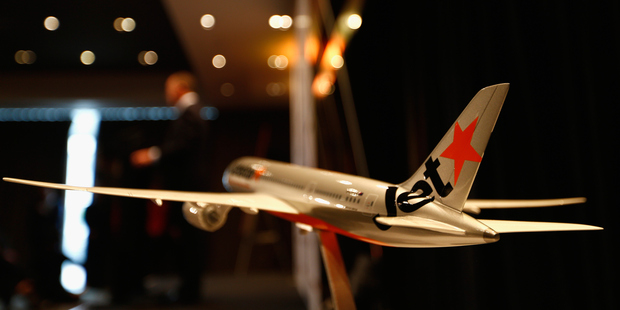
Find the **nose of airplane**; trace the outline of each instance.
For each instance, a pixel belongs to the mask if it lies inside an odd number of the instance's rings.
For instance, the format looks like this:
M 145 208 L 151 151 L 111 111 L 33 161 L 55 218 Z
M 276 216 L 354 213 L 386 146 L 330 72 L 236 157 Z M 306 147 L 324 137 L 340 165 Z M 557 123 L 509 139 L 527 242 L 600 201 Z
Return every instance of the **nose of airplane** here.
M 488 229 L 484 231 L 483 236 L 483 240 L 488 243 L 491 243 L 499 241 L 500 237 L 499 233 L 496 232 L 490 229 Z

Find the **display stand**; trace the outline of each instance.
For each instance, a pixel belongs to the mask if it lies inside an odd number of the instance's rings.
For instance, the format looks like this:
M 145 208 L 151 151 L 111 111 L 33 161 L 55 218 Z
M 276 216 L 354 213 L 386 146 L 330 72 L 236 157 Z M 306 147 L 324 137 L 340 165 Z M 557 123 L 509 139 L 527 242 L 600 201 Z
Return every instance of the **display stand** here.
M 329 284 L 334 309 L 339 310 L 357 309 L 356 308 L 348 276 L 341 253 L 338 241 L 335 233 L 328 231 L 319 230 L 317 231 L 321 241 L 321 250 Z

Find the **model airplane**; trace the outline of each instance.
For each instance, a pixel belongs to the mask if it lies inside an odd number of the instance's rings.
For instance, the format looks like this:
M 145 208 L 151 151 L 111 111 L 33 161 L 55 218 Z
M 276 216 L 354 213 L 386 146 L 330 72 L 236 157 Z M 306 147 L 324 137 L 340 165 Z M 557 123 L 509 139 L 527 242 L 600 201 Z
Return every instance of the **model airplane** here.
M 251 157 L 240 158 L 229 165 L 223 176 L 223 184 L 232 193 L 207 193 L 100 187 L 82 187 L 9 178 L 4 181 L 65 190 L 75 190 L 110 195 L 150 199 L 160 205 L 164 200 L 185 202 L 183 212 L 187 220 L 196 227 L 212 232 L 223 225 L 231 208 L 235 207 L 252 214 L 262 210 L 295 223 L 305 230 L 317 229 L 350 237 L 377 245 L 399 247 L 443 247 L 481 244 L 498 241 L 500 233 L 575 230 L 598 230 L 603 228 L 579 224 L 490 220 L 475 219 L 467 213 L 479 213 L 481 209 L 536 207 L 580 203 L 585 202 L 584 198 L 540 200 L 467 200 L 468 195 L 489 139 L 509 88 L 509 84 L 498 84 L 480 90 L 415 174 L 402 184 L 393 184 L 357 176 Z

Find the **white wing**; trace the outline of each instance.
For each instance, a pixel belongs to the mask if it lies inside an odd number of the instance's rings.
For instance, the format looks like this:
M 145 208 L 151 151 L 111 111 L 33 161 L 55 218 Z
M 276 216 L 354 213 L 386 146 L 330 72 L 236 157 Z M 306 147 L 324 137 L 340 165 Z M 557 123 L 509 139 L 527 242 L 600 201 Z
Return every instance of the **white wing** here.
M 101 187 L 84 187 L 36 181 L 25 180 L 5 177 L 4 181 L 42 187 L 65 190 L 69 190 L 84 191 L 99 194 L 127 197 L 149 199 L 157 201 L 165 200 L 170 201 L 177 201 L 203 203 L 269 211 L 279 212 L 293 214 L 299 214 L 298 210 L 293 207 L 284 201 L 270 195 L 255 193 L 211 193 L 162 190 L 133 189 L 125 188 Z
M 499 233 L 533 232 L 558 231 L 568 231 L 591 230 L 602 230 L 603 228 L 595 226 L 581 224 L 563 223 L 541 222 L 520 221 L 498 220 L 486 220 L 480 219 L 479 221 L 491 228 Z
M 520 208 L 527 208 L 544 207 L 566 205 L 584 203 L 586 202 L 586 198 L 582 197 L 577 197 L 573 198 L 549 199 L 527 200 L 509 200 L 477 199 L 470 199 L 466 201 L 463 211 L 474 214 L 479 214 L 482 209 L 497 209 Z

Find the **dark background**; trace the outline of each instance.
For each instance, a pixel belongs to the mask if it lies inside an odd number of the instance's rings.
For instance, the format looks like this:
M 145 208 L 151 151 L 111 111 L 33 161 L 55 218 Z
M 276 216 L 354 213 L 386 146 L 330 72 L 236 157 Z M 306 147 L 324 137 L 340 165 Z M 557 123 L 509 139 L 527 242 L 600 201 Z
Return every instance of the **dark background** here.
M 534 210 L 483 211 L 479 218 L 573 222 L 605 227 L 605 231 L 513 234 L 504 234 L 498 243 L 471 247 L 436 249 L 382 249 L 382 256 L 374 256 L 359 293 L 358 308 L 381 309 L 421 308 L 524 309 L 561 308 L 618 309 L 617 226 L 617 137 L 618 74 L 620 67 L 620 4 L 558 1 L 392 2 L 366 1 L 362 15 L 364 24 L 350 42 L 345 55 L 371 178 L 397 183 L 404 181 L 414 172 L 479 88 L 498 83 L 510 82 L 511 88 L 489 144 L 470 197 L 518 199 L 587 196 L 587 204 Z M 1 175 L 56 181 L 63 180 L 67 123 L 10 123 L 2 123 Z M 218 182 L 226 163 L 239 156 L 255 154 L 259 132 L 271 129 L 272 135 L 266 157 L 288 161 L 288 107 L 264 109 L 253 108 L 226 111 L 212 124 L 215 147 L 213 190 L 222 190 Z M 42 249 L 32 242 L 38 239 L 34 211 L 22 206 L 33 206 L 36 190 L 1 184 L 0 231 L 8 243 L 22 252 L 25 266 L 37 266 L 36 253 Z M 332 98 L 318 101 L 322 167 L 353 173 L 342 118 L 337 113 L 341 126 L 332 123 L 326 107 L 339 105 L 339 89 Z M 235 252 L 220 250 L 229 242 L 235 242 L 240 213 L 231 213 L 231 222 L 209 238 L 209 248 L 222 255 L 209 255 L 207 272 L 227 272 L 232 270 L 231 259 Z M 14 75 L 39 75 L 59 71 L 65 74 L 82 74 L 79 68 L 57 65 L 24 68 L 13 64 L 14 50 L 23 49 L 2 44 L 2 82 Z M 175 63 L 162 63 L 159 68 L 142 68 L 137 65 L 104 64 L 87 74 L 119 75 L 147 70 L 163 75 L 189 65 L 182 59 Z M 348 266 L 353 269 L 356 253 L 368 254 L 368 245 L 341 238 Z M 256 270 L 282 269 L 269 254 L 258 254 Z M 113 144 L 115 133 L 128 124 L 103 124 L 102 130 L 106 129 Z M 143 131 L 164 126 L 165 122 L 135 124 Z M 6 9 L 2 16 L 3 37 L 8 32 Z M 177 44 L 173 33 L 157 38 Z M 334 2 L 336 12 L 343 3 Z M 181 48 L 169 52 L 177 55 Z
M 384 258 L 378 270 L 379 288 L 392 307 L 451 308 L 618 308 L 617 289 L 617 210 L 614 196 L 619 169 L 616 162 L 618 83 L 618 5 L 559 1 L 519 1 L 431 2 L 387 5 L 370 1 L 364 9 L 364 26 L 349 45 L 348 64 L 372 177 L 393 182 L 404 180 L 423 160 L 453 122 L 471 97 L 482 87 L 503 82 L 512 84 L 489 144 L 470 198 L 543 198 L 585 196 L 589 201 L 583 205 L 534 210 L 484 211 L 479 218 L 577 222 L 602 226 L 606 231 L 524 234 L 503 234 L 500 242 L 489 245 L 449 249 L 384 249 Z M 406 146 L 411 142 L 422 151 L 414 166 Z

